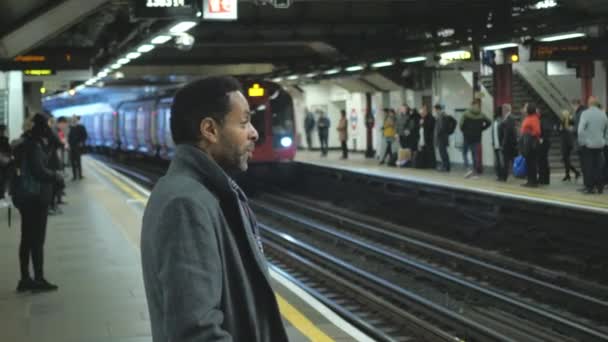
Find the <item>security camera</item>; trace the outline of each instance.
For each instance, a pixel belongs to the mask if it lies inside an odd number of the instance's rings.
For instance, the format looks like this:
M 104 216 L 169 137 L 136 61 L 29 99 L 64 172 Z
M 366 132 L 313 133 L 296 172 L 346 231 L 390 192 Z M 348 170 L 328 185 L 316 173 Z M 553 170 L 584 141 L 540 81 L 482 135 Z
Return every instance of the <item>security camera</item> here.
M 178 49 L 182 51 L 187 51 L 191 50 L 195 42 L 195 38 L 191 35 L 187 33 L 183 33 L 181 34 L 175 38 L 175 44 L 177 48 Z
M 273 5 L 275 8 L 284 9 L 289 8 L 291 5 L 292 0 L 273 0 Z

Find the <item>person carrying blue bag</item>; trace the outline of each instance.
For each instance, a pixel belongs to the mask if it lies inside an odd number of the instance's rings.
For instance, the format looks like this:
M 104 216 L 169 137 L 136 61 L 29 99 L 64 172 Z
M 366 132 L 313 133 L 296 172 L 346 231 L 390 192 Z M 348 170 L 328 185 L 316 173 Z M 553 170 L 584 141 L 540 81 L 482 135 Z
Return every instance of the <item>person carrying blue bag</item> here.
M 522 178 L 526 177 L 527 173 L 527 166 L 525 157 L 521 155 L 517 156 L 519 157 L 516 157 L 513 163 L 513 175 L 518 178 Z
M 538 187 L 538 173 L 537 169 L 538 161 L 538 152 L 541 133 L 540 122 L 540 116 L 537 111 L 536 106 L 532 104 L 528 104 L 525 106 L 527 115 L 523 122 L 521 127 L 520 150 L 522 155 L 525 159 L 526 164 L 527 182 L 521 186 L 530 187 Z

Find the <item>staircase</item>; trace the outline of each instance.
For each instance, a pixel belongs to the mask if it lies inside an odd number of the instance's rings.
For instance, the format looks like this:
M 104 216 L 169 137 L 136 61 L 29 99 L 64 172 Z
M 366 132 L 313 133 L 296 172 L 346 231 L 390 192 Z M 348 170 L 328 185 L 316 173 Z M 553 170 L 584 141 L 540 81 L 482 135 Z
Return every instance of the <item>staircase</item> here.
M 557 129 L 559 126 L 559 116 L 562 113 L 554 113 L 540 96 L 535 92 L 521 75 L 514 70 L 512 87 L 513 101 L 512 106 L 513 110 L 513 114 L 518 114 L 518 124 L 521 124 L 521 110 L 526 102 L 531 102 L 536 104 L 541 113 L 552 113 L 554 117 L 555 127 L 554 133 L 551 137 L 551 148 L 549 154 L 549 163 L 552 174 L 564 174 L 565 171 L 561 156 L 561 142 L 559 133 Z M 494 94 L 493 77 L 481 77 L 481 82 L 490 94 Z M 579 156 L 574 150 L 571 156 L 572 164 L 578 169 L 580 169 Z

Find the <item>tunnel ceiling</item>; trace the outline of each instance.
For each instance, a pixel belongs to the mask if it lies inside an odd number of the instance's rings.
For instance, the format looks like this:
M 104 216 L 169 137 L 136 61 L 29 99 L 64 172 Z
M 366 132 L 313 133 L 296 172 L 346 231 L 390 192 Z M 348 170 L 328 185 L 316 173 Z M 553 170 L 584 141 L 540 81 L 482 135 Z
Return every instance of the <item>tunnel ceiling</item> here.
M 177 65 L 270 62 L 276 65 L 291 66 L 311 64 L 320 65 L 341 62 L 367 61 L 382 58 L 407 56 L 418 52 L 444 50 L 472 43 L 483 43 L 571 30 L 582 26 L 596 24 L 605 25 L 608 17 L 608 0 L 557 0 L 559 7 L 543 11 L 529 9 L 538 0 L 322 0 L 295 0 L 289 9 L 276 9 L 270 6 L 258 6 L 252 0 L 239 2 L 239 20 L 232 22 L 202 22 L 189 32 L 195 37 L 196 43 L 190 51 L 180 51 L 170 44 L 159 47 L 135 61 L 131 65 Z M 75 25 L 37 47 L 35 51 L 56 50 L 83 51 L 93 68 L 98 68 L 134 48 L 171 24 L 170 21 L 153 19 L 137 20 L 131 17 L 127 0 L 113 0 Z M 0 32 L 6 32 L 25 20 L 61 1 L 3 0 L 0 6 Z

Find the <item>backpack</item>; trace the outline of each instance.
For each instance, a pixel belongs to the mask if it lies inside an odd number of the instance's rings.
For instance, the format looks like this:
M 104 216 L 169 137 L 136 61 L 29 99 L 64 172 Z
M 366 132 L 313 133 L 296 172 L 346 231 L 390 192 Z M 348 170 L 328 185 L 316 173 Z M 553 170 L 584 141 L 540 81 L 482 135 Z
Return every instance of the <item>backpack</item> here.
M 455 118 L 449 115 L 446 115 L 446 120 L 447 127 L 446 132 L 447 130 L 448 135 L 450 135 L 454 133 L 457 126 L 457 122 Z
M 13 201 L 17 206 L 25 200 L 30 198 L 34 198 L 39 196 L 41 192 L 41 182 L 35 178 L 32 173 L 29 164 L 25 155 L 28 142 L 24 139 L 16 143 L 13 149 L 14 158 L 14 166 L 11 170 L 9 192 Z
M 515 177 L 520 178 L 524 178 L 527 174 L 527 165 L 525 157 L 521 155 L 517 156 L 519 157 L 516 157 L 513 163 L 513 173 Z

